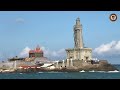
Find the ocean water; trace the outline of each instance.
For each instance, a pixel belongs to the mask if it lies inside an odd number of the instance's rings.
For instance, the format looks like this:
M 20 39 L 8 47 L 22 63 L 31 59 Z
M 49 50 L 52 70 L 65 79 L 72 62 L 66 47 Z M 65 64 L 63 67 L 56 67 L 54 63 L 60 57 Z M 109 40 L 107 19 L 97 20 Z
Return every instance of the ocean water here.
M 45 72 L 31 73 L 1 73 L 0 75 L 0 79 L 120 79 L 120 72 L 113 71 L 112 73 L 111 71 L 107 72 L 102 71 L 100 72 Z M 116 67 L 120 70 L 120 65 L 113 65 Z

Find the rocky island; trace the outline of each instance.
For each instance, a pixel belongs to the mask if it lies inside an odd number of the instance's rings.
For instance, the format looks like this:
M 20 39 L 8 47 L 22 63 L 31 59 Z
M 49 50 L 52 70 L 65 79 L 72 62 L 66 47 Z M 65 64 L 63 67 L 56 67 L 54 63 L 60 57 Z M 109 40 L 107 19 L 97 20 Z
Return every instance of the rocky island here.
M 86 71 L 116 71 L 114 70 L 120 71 L 117 68 L 112 65 L 106 60 L 93 60 L 92 55 L 92 48 L 88 48 L 84 46 L 83 42 L 82 29 L 82 25 L 79 18 L 76 19 L 76 24 L 75 24 L 73 29 L 74 33 L 74 48 L 72 48 L 66 49 L 66 52 L 67 56 L 65 60 L 50 61 L 47 57 L 44 57 L 44 53 L 40 47 L 38 45 L 35 50 L 30 50 L 29 53 L 29 57 L 23 58 L 18 58 L 17 56 L 8 60 L 8 62 L 4 62 L 0 63 L 1 72 L 48 72 L 53 71 L 60 72 L 78 72 L 83 70 Z

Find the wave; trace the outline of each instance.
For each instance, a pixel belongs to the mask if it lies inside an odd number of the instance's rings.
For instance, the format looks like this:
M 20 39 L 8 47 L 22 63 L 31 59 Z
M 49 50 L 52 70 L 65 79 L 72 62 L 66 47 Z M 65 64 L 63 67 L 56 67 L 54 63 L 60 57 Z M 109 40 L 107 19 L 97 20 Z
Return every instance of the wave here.
M 107 72 L 105 71 L 95 71 L 93 70 L 89 71 L 85 71 L 83 70 L 78 72 Z
M 67 72 L 61 72 L 54 71 L 50 72 L 46 72 L 49 73 L 69 73 Z
M 96 72 L 105 73 L 107 71 L 94 71 Z
M 108 73 L 113 73 L 120 72 L 120 71 L 116 70 L 112 71 L 108 71 Z
M 97 71 L 91 70 L 93 71 L 87 71 L 90 72 L 101 72 L 99 73 L 103 72 L 102 73 L 107 71 Z
M 95 72 L 93 69 L 92 71 L 88 71 L 91 72 Z
M 120 71 L 116 70 L 112 71 L 95 71 L 93 70 L 88 72 L 95 72 L 106 73 L 115 73 L 120 72 Z
M 49 72 L 37 72 L 40 73 L 69 73 L 67 72 L 62 72 L 53 71 Z
M 93 72 L 106 73 L 115 73 L 120 72 L 120 71 L 116 70 L 112 71 L 95 71 L 93 70 L 89 71 L 85 71 L 83 70 L 78 72 Z
M 81 72 L 85 72 L 83 69 L 82 71 L 78 71 Z

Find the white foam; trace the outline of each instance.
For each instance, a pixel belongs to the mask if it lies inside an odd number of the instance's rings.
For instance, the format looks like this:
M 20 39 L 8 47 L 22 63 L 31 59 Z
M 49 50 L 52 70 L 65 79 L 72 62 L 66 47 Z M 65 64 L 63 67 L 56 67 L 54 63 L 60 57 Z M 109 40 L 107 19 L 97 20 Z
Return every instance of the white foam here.
M 117 70 L 113 70 L 115 71 L 108 71 L 108 73 L 115 73 L 120 71 Z
M 93 70 L 88 72 L 101 72 L 102 73 L 107 71 L 95 71 Z
M 88 71 L 91 72 L 95 72 L 93 69 L 92 71 Z
M 63 72 L 56 72 L 53 71 L 49 72 L 46 73 L 65 73 Z
M 85 72 L 83 69 L 82 71 L 78 71 L 81 72 Z
M 102 73 L 107 71 L 97 71 L 95 72 L 99 72 Z

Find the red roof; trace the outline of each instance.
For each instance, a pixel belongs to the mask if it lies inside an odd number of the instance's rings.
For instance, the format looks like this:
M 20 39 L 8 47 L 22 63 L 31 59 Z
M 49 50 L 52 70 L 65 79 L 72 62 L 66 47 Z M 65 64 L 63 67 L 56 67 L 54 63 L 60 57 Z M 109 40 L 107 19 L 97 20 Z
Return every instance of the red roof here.
M 30 50 L 29 53 L 43 53 L 42 49 L 39 48 L 41 47 L 36 47 L 36 49 L 34 50 Z

